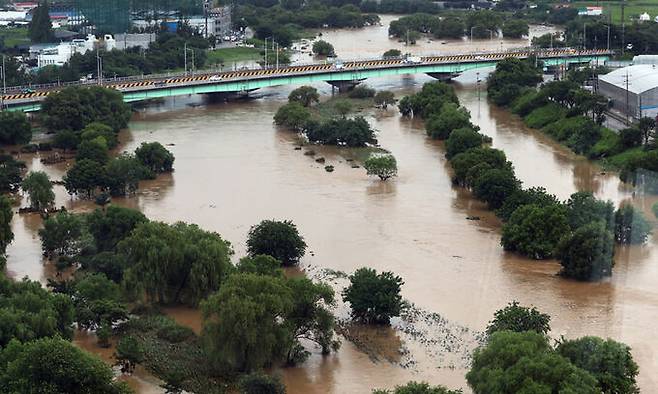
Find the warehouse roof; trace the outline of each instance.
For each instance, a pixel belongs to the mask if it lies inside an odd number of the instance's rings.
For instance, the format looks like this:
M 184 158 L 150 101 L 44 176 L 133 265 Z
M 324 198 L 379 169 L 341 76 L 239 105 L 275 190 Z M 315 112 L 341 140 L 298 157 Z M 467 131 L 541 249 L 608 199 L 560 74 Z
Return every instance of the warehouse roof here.
M 642 65 L 635 65 L 622 68 L 613 71 L 607 74 L 599 76 L 599 80 L 609 83 L 625 90 L 628 86 L 628 91 L 639 94 L 658 87 L 658 69 L 656 64 L 650 65 L 644 64 Z
M 646 64 L 658 64 L 658 55 L 638 55 L 633 57 L 633 64 L 637 65 Z

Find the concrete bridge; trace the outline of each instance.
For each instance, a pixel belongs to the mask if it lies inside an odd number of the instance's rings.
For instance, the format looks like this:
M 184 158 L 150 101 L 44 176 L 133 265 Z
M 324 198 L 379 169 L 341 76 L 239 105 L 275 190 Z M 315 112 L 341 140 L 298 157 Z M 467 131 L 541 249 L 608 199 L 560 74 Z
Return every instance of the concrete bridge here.
M 246 92 L 262 88 L 291 84 L 299 85 L 325 81 L 343 90 L 353 87 L 365 79 L 395 75 L 424 73 L 436 78 L 447 79 L 457 76 L 464 71 L 495 66 L 497 62 L 509 57 L 524 59 L 534 55 L 548 66 L 561 66 L 568 67 L 573 64 L 599 63 L 603 64 L 613 54 L 609 50 L 595 50 L 555 49 L 535 51 L 529 50 L 520 50 L 500 52 L 486 52 L 455 55 L 427 56 L 423 58 L 362 60 L 339 64 L 323 63 L 262 69 L 253 69 L 222 72 L 204 72 L 191 75 L 152 75 L 97 81 L 77 82 L 64 84 L 38 85 L 29 88 L 21 87 L 9 87 L 3 98 L 4 106 L 10 110 L 19 110 L 27 112 L 38 111 L 41 103 L 49 94 L 56 92 L 67 86 L 83 86 L 100 85 L 123 92 L 124 102 L 134 102 L 181 95 Z

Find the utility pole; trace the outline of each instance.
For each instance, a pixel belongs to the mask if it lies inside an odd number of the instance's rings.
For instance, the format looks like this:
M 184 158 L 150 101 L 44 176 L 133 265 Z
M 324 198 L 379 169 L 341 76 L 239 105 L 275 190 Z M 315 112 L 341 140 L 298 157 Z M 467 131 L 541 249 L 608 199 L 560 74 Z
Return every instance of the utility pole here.
M 268 52 L 267 41 L 270 37 L 266 37 L 265 40 L 265 60 L 264 65 L 265 63 L 265 69 L 267 69 L 268 63 L 268 55 L 267 57 Z
M 208 20 L 210 4 L 210 0 L 204 0 L 204 5 L 205 25 L 205 38 L 207 39 L 209 35 L 208 32 Z
M 98 48 L 97 51 L 96 55 L 97 65 L 97 84 L 100 85 L 102 84 L 102 59 L 100 55 L 100 48 Z
M 279 45 L 277 41 L 276 46 L 276 68 L 278 71 L 279 67 Z
M 4 110 L 4 97 L 6 94 L 6 71 L 5 56 L 3 53 L 2 58 L 2 68 L 1 70 L 2 74 L 2 78 L 3 88 L 2 97 L 0 101 L 0 110 Z
M 583 26 L 583 50 L 586 50 L 586 23 L 584 23 Z
M 622 0 L 621 5 L 621 23 L 622 33 L 621 42 L 622 40 L 621 46 L 621 50 L 622 56 L 624 55 L 625 47 L 626 46 L 625 41 L 625 19 L 624 14 L 625 2 L 626 1 Z
M 184 46 L 184 64 L 185 76 L 187 76 L 187 44 L 185 41 Z
M 630 112 L 629 101 L 629 79 L 628 68 L 626 68 L 625 82 L 626 88 L 626 124 L 628 125 L 630 124 L 629 117 Z
M 610 49 L 610 24 L 608 24 L 607 27 L 607 51 L 611 50 Z

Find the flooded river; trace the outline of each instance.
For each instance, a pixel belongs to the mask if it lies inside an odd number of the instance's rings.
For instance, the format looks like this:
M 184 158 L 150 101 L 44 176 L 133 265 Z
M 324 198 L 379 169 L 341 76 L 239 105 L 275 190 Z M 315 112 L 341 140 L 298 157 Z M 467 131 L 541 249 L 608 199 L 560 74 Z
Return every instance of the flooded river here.
M 535 262 L 503 251 L 500 243 L 500 222 L 466 191 L 453 187 L 442 144 L 426 138 L 421 122 L 401 118 L 396 109 L 367 111 L 366 116 L 378 132 L 379 143 L 397 157 L 400 176 L 386 183 L 367 177 L 364 169 L 353 169 L 335 149 L 315 148 L 336 170 L 328 174 L 321 165 L 294 148 L 294 136 L 273 126 L 272 117 L 293 86 L 257 91 L 257 100 L 206 105 L 201 97 L 176 98 L 136 114 L 128 130 L 122 134 L 122 150 L 132 151 L 143 141 L 161 141 L 176 155 L 174 174 L 143 183 L 137 197 L 114 202 L 139 209 L 152 219 L 170 222 L 181 220 L 218 232 L 233 243 L 237 257 L 245 254 L 244 244 L 249 227 L 265 218 L 292 219 L 306 238 L 310 250 L 301 262 L 303 268 L 323 267 L 348 272 L 362 266 L 392 271 L 404 278 L 403 296 L 422 310 L 436 312 L 453 324 L 475 331 L 483 330 L 495 311 L 512 300 L 534 305 L 552 316 L 552 335 L 572 338 L 590 334 L 617 339 L 630 345 L 641 369 L 640 384 L 644 392 L 658 391 L 658 344 L 653 333 L 658 316 L 658 233 L 644 246 L 618 249 L 613 279 L 596 283 L 579 283 L 556 277 L 560 265 L 552 261 Z M 474 73 L 459 77 L 455 83 L 460 100 L 486 135 L 493 137 L 493 146 L 506 152 L 524 186 L 543 186 L 564 200 L 576 190 L 592 190 L 600 197 L 618 202 L 630 200 L 647 213 L 656 198 L 635 196 L 619 182 L 615 174 L 604 174 L 599 167 L 570 153 L 537 132 L 525 128 L 519 120 L 487 103 L 484 87 L 478 89 Z M 368 393 L 375 387 L 390 387 L 412 379 L 444 384 L 452 388 L 466 387 L 463 366 L 446 367 L 424 349 L 408 346 L 417 363 L 407 368 L 385 361 L 374 362 L 345 340 L 339 353 L 324 358 L 316 353 L 300 367 L 281 370 L 290 393 Z M 42 264 L 38 234 L 40 220 L 34 216 L 16 216 L 12 225 L 16 238 L 8 249 L 8 271 L 15 277 L 27 276 L 42 281 L 53 273 Z M 341 55 L 379 54 L 400 44 L 387 40 L 386 26 L 354 31 L 327 31 L 323 35 Z M 393 90 L 397 97 L 416 91 L 431 78 L 418 75 L 367 81 L 372 88 Z M 467 49 L 475 45 L 499 47 L 500 40 L 442 43 L 421 41 L 418 51 Z M 57 187 L 57 204 L 77 210 L 93 209 L 92 204 L 71 199 L 62 187 Z M 34 169 L 45 169 L 53 179 L 61 179 L 67 165 L 43 167 L 33 156 L 24 157 Z M 172 315 L 185 324 L 198 325 L 198 317 L 188 311 L 172 311 Z M 399 347 L 399 332 L 380 332 L 381 343 Z M 140 392 L 158 392 L 157 383 L 140 378 Z M 78 337 L 77 344 L 94 351 L 89 338 Z M 329 85 L 317 84 L 324 96 L 330 95 Z M 467 216 L 481 216 L 481 221 L 466 220 Z M 503 45 L 520 46 L 518 40 Z

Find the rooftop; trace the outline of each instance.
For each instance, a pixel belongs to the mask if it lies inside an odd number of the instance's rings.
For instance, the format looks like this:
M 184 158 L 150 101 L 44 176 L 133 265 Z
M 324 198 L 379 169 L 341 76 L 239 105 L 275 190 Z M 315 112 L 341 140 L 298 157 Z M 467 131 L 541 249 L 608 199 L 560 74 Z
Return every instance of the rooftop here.
M 642 64 L 625 67 L 615 70 L 607 74 L 598 76 L 600 80 L 624 89 L 628 88 L 629 91 L 634 93 L 639 94 L 658 87 L 658 69 L 656 68 L 656 64 Z

